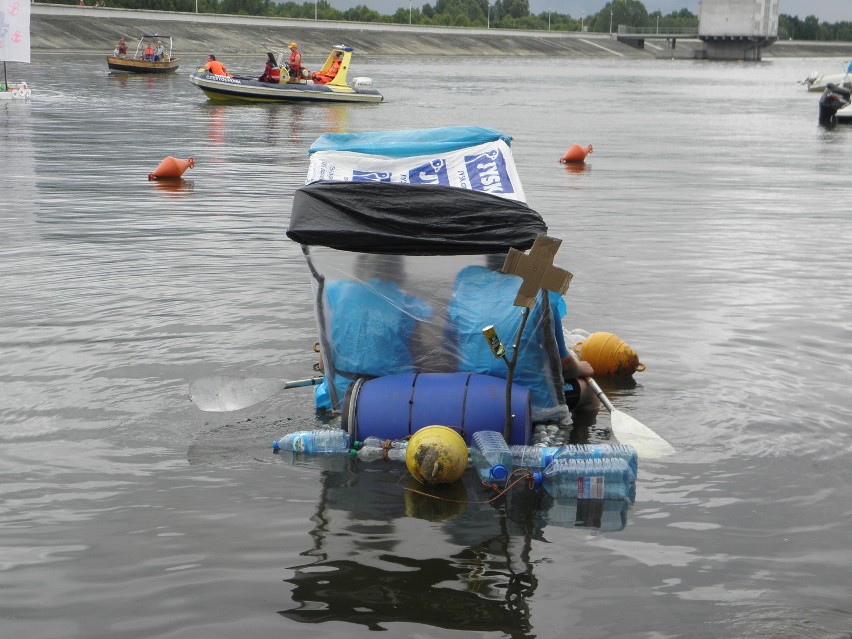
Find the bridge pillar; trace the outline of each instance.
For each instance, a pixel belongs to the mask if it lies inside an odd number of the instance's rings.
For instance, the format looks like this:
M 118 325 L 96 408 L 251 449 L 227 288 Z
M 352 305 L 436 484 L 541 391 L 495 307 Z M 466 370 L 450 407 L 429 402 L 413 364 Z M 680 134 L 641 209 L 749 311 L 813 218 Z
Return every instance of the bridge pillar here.
M 777 38 L 747 37 L 725 37 L 699 36 L 704 43 L 705 59 L 713 60 L 761 61 L 762 47 L 771 45 Z

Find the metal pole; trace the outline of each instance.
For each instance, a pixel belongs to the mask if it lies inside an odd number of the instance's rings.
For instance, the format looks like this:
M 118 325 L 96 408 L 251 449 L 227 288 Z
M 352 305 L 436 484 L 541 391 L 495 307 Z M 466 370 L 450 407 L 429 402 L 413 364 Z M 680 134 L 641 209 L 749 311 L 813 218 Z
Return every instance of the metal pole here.
M 315 21 L 318 20 L 318 0 L 315 0 Z
M 490 11 L 491 7 L 490 0 L 488 4 L 487 21 L 487 29 L 490 29 Z
M 195 0 L 195 9 L 196 15 L 198 12 L 198 0 Z
M 409 25 L 413 24 L 412 23 L 412 0 L 409 0 Z
M 581 13 L 581 32 L 585 31 L 584 30 L 584 17 L 585 13 L 583 10 Z
M 612 32 L 613 14 L 612 8 L 610 12 L 610 18 L 609 33 L 611 36 Z
M 548 31 L 552 30 L 551 29 L 551 12 L 552 11 L 548 10 Z

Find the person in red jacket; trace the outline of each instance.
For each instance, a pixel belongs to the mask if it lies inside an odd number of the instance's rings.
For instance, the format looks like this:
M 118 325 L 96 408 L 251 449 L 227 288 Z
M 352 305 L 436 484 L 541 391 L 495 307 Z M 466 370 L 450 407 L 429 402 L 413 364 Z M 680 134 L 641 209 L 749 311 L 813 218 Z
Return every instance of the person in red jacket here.
M 224 65 L 216 59 L 215 55 L 211 54 L 208 57 L 208 61 L 205 68 L 209 73 L 216 75 L 221 75 L 225 76 L 229 75 Z
M 292 41 L 288 47 L 291 51 L 290 57 L 288 63 L 290 77 L 294 79 L 301 79 L 302 75 L 302 55 L 298 49 L 298 44 Z
M 329 69 L 324 73 L 317 72 L 311 75 L 313 81 L 318 84 L 326 84 L 335 78 L 338 73 L 342 63 L 343 54 L 341 52 L 337 52 L 333 61 Z
M 272 52 L 267 52 L 267 59 L 264 72 L 258 79 L 260 82 L 273 83 L 279 83 L 281 78 L 281 72 L 274 55 Z

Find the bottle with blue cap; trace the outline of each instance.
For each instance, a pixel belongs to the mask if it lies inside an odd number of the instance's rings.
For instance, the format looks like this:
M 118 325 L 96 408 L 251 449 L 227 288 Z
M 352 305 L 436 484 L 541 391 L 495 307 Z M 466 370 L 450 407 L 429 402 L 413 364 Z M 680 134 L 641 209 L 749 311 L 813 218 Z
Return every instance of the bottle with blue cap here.
M 513 445 L 509 447 L 513 457 L 514 468 L 526 468 L 530 470 L 541 470 L 547 467 L 554 458 L 554 456 L 562 447 L 527 445 Z
M 351 441 L 349 433 L 341 429 L 318 429 L 310 431 L 301 431 L 288 434 L 278 440 L 274 441 L 272 446 L 274 451 L 281 450 L 290 451 L 298 453 L 348 453 L 351 447 Z
M 541 486 L 551 496 L 555 498 L 602 499 L 625 499 L 632 500 L 634 496 L 628 463 L 623 459 L 618 458 L 588 459 L 560 458 L 554 460 L 542 471 L 533 471 L 533 480 L 535 487 Z
M 504 484 L 513 470 L 514 466 L 512 453 L 502 434 L 496 431 L 476 431 L 472 437 L 471 460 L 481 479 L 489 483 Z

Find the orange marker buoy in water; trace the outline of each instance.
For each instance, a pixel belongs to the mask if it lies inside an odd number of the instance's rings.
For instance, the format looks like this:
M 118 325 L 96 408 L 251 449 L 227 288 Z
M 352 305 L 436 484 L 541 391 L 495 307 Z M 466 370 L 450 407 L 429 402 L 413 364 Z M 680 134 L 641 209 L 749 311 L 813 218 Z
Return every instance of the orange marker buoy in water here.
M 559 161 L 562 163 L 580 163 L 584 162 L 587 155 L 593 152 L 593 147 L 590 145 L 583 147 L 577 144 L 573 144 L 567 151 Z
M 148 175 L 148 180 L 167 179 L 173 179 L 182 177 L 183 173 L 189 168 L 194 168 L 194 161 L 191 157 L 187 159 L 181 159 L 170 156 L 167 156 L 154 171 Z

